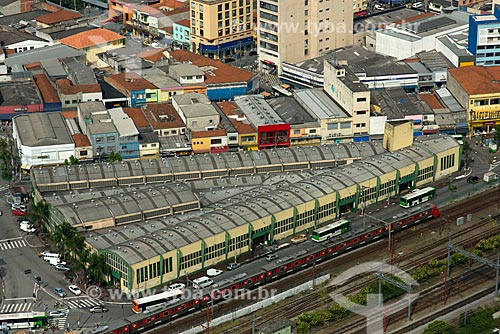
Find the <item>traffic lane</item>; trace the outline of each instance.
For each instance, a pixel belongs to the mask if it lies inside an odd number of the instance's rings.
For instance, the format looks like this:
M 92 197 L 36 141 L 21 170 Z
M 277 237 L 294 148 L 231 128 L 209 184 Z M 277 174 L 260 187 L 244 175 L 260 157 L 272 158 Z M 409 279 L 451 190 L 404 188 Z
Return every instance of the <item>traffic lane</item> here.
M 12 215 L 11 204 L 7 202 L 8 197 L 7 193 L 4 193 L 4 200 L 0 200 L 0 209 L 2 212 L 1 222 L 2 221 L 0 232 L 0 240 L 15 238 L 20 236 L 19 229 L 17 222 L 17 216 Z M 2 188 L 6 186 L 9 187 L 3 181 L 0 185 L 0 193 L 3 192 Z
M 108 304 L 104 306 L 110 311 L 103 313 L 91 313 L 89 308 L 83 308 L 71 309 L 68 315 L 67 320 L 67 325 L 71 328 L 75 329 L 80 328 L 94 328 L 97 326 L 105 325 L 114 322 L 114 321 L 123 319 L 134 314 L 131 307 L 132 305 L 130 302 L 130 305 L 110 305 Z
M 4 250 L 1 257 L 5 262 L 4 269 L 5 274 L 3 278 L 5 287 L 5 299 L 16 298 L 32 298 L 32 296 L 34 285 L 34 279 L 31 273 L 25 275 L 25 269 L 32 267 L 32 260 L 27 256 L 32 250 L 28 248 L 20 248 L 16 249 Z
M 55 270 L 55 268 L 41 258 L 39 258 L 36 251 L 31 248 L 23 248 L 17 250 L 21 252 L 21 257 L 16 257 L 8 266 L 8 271 L 12 273 L 12 276 L 16 276 L 22 284 L 18 287 L 25 292 L 24 295 L 28 295 L 32 297 L 32 294 L 36 276 L 41 277 L 41 286 L 49 291 L 53 291 L 54 288 L 59 287 L 68 292 L 67 289 L 69 282 L 64 279 L 64 274 Z M 17 282 L 8 281 L 6 283 L 6 291 L 13 289 L 18 296 L 20 292 L 15 290 Z

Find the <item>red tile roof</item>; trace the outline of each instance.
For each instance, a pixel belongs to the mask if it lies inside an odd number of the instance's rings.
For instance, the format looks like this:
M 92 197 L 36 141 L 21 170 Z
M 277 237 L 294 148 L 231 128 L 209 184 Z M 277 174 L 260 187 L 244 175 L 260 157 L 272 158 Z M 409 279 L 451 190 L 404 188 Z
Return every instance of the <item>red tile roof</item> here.
M 410 17 L 406 18 L 407 19 L 400 20 L 393 22 L 395 25 L 399 25 L 404 24 L 410 22 L 421 20 L 425 19 L 429 17 L 435 16 L 435 14 L 430 12 L 426 12 L 428 13 L 424 13 Z
M 190 27 L 190 20 L 188 19 L 184 19 L 182 20 L 181 20 L 177 22 L 175 22 L 176 24 L 187 27 Z
M 51 13 L 50 13 L 37 17 L 36 20 L 37 21 L 44 24 L 51 25 L 62 22 L 72 20 L 74 20 L 82 17 L 82 15 L 76 12 L 71 11 L 62 9 L 61 10 Z
M 62 116 L 66 119 L 74 119 L 78 118 L 78 113 L 75 109 L 74 111 L 63 111 L 61 112 Z
M 70 46 L 77 49 L 81 49 L 107 43 L 109 43 L 123 39 L 124 37 L 112 31 L 102 28 L 98 28 L 79 33 L 62 39 L 61 38 L 60 43 Z
M 211 72 L 215 75 L 205 75 L 205 82 L 207 85 L 211 84 L 224 83 L 247 82 L 253 78 L 253 73 L 223 63 L 206 57 L 183 50 L 175 50 L 170 52 L 170 56 L 180 62 L 190 62 L 194 65 L 200 67 L 209 66 L 214 67 Z
M 138 57 L 151 62 L 153 63 L 157 62 L 161 60 L 167 59 L 167 58 L 164 53 L 164 52 L 168 49 L 165 48 L 161 49 L 152 49 L 138 54 Z
M 46 75 L 44 74 L 36 74 L 38 75 L 34 75 L 34 80 L 39 90 L 43 100 L 45 103 L 49 103 L 60 102 L 60 100 L 56 90 L 49 81 Z
M 136 127 L 140 128 L 141 127 L 145 127 L 149 126 L 149 123 L 142 111 L 141 108 L 123 108 L 124 112 L 132 119 Z
M 91 146 L 90 142 L 86 135 L 85 135 L 81 133 L 77 133 L 72 135 L 73 139 L 74 142 L 76 147 L 84 147 Z
M 159 3 L 155 5 L 157 6 L 161 6 L 170 8 L 174 9 L 176 8 L 187 7 L 189 3 L 190 2 L 186 2 L 175 0 L 165 0 L 167 1 L 162 1 Z M 155 6 L 154 4 L 153 6 Z
M 444 107 L 440 102 L 437 97 L 433 94 L 419 94 L 419 98 L 425 102 L 431 109 L 444 109 Z
M 35 62 L 33 63 L 25 64 L 24 66 L 26 70 L 30 70 L 38 68 L 41 68 L 41 63 L 39 62 Z
M 101 89 L 99 84 L 72 85 L 69 79 L 59 79 L 55 82 L 58 88 L 61 93 L 67 95 L 71 95 L 79 93 L 96 93 L 101 92 Z
M 142 110 L 145 116 L 148 120 L 151 125 L 155 130 L 159 129 L 163 129 L 178 128 L 185 127 L 185 124 L 180 117 L 175 109 L 172 104 L 168 103 L 150 103 L 142 107 Z M 168 120 L 161 120 L 159 115 L 164 115 L 168 116 Z
M 124 73 L 120 73 L 109 77 L 105 77 L 105 81 L 124 94 L 129 96 L 131 91 L 134 91 L 146 89 L 157 89 L 157 87 L 137 74 L 133 72 L 128 72 Z
M 468 66 L 466 67 L 450 68 L 448 71 L 449 75 L 453 77 L 468 95 L 500 93 L 500 84 L 496 82 L 500 81 L 500 66 L 489 67 L 473 66 Z
M 222 129 L 214 129 L 216 130 L 202 131 L 193 131 L 191 134 L 193 139 L 194 138 L 205 138 L 216 137 L 225 136 L 226 134 L 226 130 Z
M 239 134 L 247 134 L 256 133 L 256 129 L 250 124 L 233 118 L 234 117 L 230 117 L 239 114 L 234 111 L 238 110 L 237 105 L 233 102 L 221 102 L 217 103 L 219 107 L 224 114 L 228 116 L 229 120 L 236 129 Z

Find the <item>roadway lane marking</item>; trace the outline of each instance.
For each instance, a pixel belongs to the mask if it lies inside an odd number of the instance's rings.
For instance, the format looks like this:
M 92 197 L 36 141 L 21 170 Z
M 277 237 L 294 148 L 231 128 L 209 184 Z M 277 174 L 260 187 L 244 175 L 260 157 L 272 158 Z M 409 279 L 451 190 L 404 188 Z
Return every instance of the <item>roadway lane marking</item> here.
M 23 239 L 23 237 L 15 237 L 17 238 L 4 239 L 0 240 L 0 242 L 4 242 L 8 241 L 17 240 Z

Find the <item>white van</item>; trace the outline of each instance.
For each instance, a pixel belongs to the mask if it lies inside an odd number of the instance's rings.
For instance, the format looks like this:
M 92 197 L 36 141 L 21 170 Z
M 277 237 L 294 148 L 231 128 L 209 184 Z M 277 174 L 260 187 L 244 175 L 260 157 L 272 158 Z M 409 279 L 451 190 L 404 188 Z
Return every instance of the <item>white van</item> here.
M 422 8 L 424 6 L 423 2 L 414 2 L 416 3 L 412 4 L 412 8 L 417 9 Z
M 213 280 L 206 276 L 204 276 L 193 280 L 192 283 L 193 283 L 193 287 L 197 289 L 205 288 L 213 284 Z
M 47 252 L 43 254 L 43 260 L 46 261 L 50 261 L 55 259 L 59 260 L 60 259 L 60 255 L 56 253 L 51 253 Z

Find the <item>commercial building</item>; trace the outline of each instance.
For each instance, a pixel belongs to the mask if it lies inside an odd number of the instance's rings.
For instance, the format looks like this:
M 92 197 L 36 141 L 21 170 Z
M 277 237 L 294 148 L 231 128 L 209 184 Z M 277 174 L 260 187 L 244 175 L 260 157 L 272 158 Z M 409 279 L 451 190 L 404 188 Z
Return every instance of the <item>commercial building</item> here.
M 125 38 L 119 34 L 103 28 L 96 28 L 98 29 L 89 30 L 64 38 L 59 41 L 61 43 L 82 51 L 86 52 L 86 58 L 88 62 L 97 64 L 98 67 L 107 66 L 107 65 L 98 59 L 98 54 L 111 50 L 123 47 Z
M 140 157 L 139 148 L 139 132 L 134 124 L 133 120 L 125 113 L 121 107 L 116 108 L 108 109 L 108 113 L 111 120 L 117 129 L 118 137 L 119 152 L 122 158 L 127 159 L 135 159 Z
M 469 18 L 469 23 L 468 44 L 467 48 L 470 53 L 475 56 L 475 64 L 479 66 L 495 66 L 500 65 L 500 42 L 497 35 L 499 34 L 500 24 L 500 9 L 498 6 L 494 6 L 492 14 L 472 15 Z
M 212 130 L 218 127 L 220 120 L 220 116 L 206 95 L 197 93 L 188 93 L 184 94 L 173 96 L 172 104 L 175 109 L 188 129 L 192 131 L 205 131 Z
M 125 108 L 124 111 L 132 120 L 135 126 L 139 132 L 138 138 L 139 142 L 139 154 L 141 159 L 154 159 L 160 157 L 160 144 L 159 140 L 158 135 L 154 132 L 152 127 L 141 110 L 137 108 Z M 154 104 L 149 104 L 148 107 L 152 106 Z
M 206 94 L 211 101 L 216 101 L 231 100 L 240 95 L 251 94 L 257 91 L 259 87 L 259 78 L 251 72 L 205 57 L 183 50 L 175 50 L 170 52 L 172 59 L 180 63 L 189 63 L 203 70 L 205 76 L 204 81 L 206 85 Z
M 254 44 L 253 31 L 253 9 L 251 0 L 191 0 L 190 7 L 191 51 L 201 54 L 210 58 L 223 58 L 232 54 L 253 48 Z
M 92 249 L 104 254 L 106 263 L 111 267 L 111 281 L 127 292 L 143 291 L 200 272 L 213 265 L 251 251 L 260 243 L 272 243 L 338 218 L 343 213 L 360 207 L 360 203 L 369 204 L 384 201 L 411 187 L 418 187 L 446 177 L 459 169 L 460 147 L 452 138 L 434 136 L 417 141 L 410 147 L 391 153 L 384 153 L 380 143 L 355 143 L 246 152 L 199 155 L 156 160 L 78 166 L 77 168 L 65 166 L 32 170 L 32 179 L 37 198 L 44 198 L 51 207 L 50 224 L 59 224 L 66 221 L 85 232 L 86 243 Z M 154 209 L 149 204 L 157 201 Z
M 191 39 L 190 35 L 191 31 L 190 26 L 190 20 L 183 20 L 176 22 L 174 22 L 173 27 L 173 42 L 174 46 L 180 47 L 182 49 L 189 50 L 191 46 Z
M 500 123 L 500 84 L 498 83 L 500 79 L 500 66 L 483 67 L 481 66 L 470 66 L 466 67 L 456 68 L 449 69 L 447 88 L 460 105 L 466 110 L 466 114 L 469 131 L 469 136 L 476 132 L 484 132 L 489 134 L 496 125 Z
M 42 112 L 44 107 L 42 97 L 41 97 L 36 85 L 32 80 L 20 80 L 16 81 L 0 83 L 0 120 L 10 120 L 15 116 L 23 113 Z
M 375 49 L 377 53 L 394 57 L 398 59 L 404 59 L 413 57 L 416 53 L 434 50 L 440 51 L 448 57 L 450 51 L 446 51 L 447 48 L 455 48 L 451 39 L 444 39 L 445 43 L 439 42 L 440 38 L 453 34 L 466 32 L 468 29 L 468 14 L 457 12 L 453 13 L 427 17 L 412 21 L 403 23 L 393 26 L 388 26 L 384 29 L 380 29 L 375 32 Z M 450 42 L 453 45 L 447 46 Z
M 353 13 L 352 2 L 344 1 L 339 2 L 318 0 L 264 0 L 258 2 L 257 19 L 258 28 L 257 39 L 260 64 L 263 68 L 269 71 L 276 71 L 280 74 L 282 70 L 282 62 L 293 63 L 320 56 L 324 52 L 345 46 L 353 44 Z
M 134 72 L 127 72 L 125 73 L 121 73 L 111 76 L 105 77 L 105 81 L 117 90 L 126 95 L 129 100 L 129 105 L 132 107 L 139 107 L 149 102 L 158 102 L 158 90 L 156 86 Z
M 27 51 L 45 47 L 52 44 L 40 38 L 30 34 L 16 30 L 12 29 L 7 31 L 0 31 L 0 41 L 2 41 L 2 47 L 9 50 L 12 50 L 17 53 L 21 53 Z
M 28 170 L 35 166 L 63 164 L 66 159 L 75 154 L 75 145 L 62 116 L 60 112 L 36 113 L 13 117 L 13 136 L 17 147 L 22 169 Z

